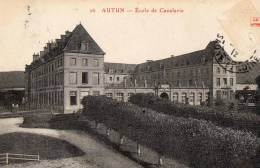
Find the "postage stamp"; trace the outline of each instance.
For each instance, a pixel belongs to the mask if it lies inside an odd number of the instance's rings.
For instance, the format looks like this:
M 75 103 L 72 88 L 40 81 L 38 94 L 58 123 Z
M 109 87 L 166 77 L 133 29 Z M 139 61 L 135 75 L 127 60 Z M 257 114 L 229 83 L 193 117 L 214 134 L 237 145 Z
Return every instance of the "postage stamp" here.
M 250 21 L 250 25 L 253 27 L 260 27 L 260 16 L 256 17 L 252 17 Z

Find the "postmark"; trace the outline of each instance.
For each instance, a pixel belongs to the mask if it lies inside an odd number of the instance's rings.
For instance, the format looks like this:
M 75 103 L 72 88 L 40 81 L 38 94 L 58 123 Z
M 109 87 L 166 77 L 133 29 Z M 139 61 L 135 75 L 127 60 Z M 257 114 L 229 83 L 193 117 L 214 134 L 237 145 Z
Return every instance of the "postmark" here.
M 216 41 L 214 50 L 215 52 L 214 57 L 217 63 L 224 69 L 229 72 L 234 73 L 246 73 L 253 69 L 255 66 L 260 60 L 257 56 L 257 53 L 255 49 L 252 54 L 250 56 L 249 55 L 245 61 L 235 61 L 234 57 L 235 58 L 237 58 L 239 56 L 239 52 L 235 48 L 232 43 L 230 43 L 227 45 L 231 48 L 231 52 L 229 53 L 228 54 L 225 50 L 224 44 L 228 42 L 225 40 L 223 35 L 219 34 L 217 34 L 217 37 L 215 41 L 215 43 Z

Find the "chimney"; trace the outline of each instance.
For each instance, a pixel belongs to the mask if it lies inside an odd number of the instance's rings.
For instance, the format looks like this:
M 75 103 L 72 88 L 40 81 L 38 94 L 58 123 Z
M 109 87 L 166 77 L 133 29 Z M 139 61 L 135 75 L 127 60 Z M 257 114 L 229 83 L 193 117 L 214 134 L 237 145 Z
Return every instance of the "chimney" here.
M 43 52 L 45 55 L 48 51 L 47 46 L 45 46 Z
M 51 43 L 49 41 L 46 46 L 46 51 L 49 52 L 50 52 L 51 48 Z
M 51 44 L 51 49 L 55 48 L 57 45 L 57 43 L 53 42 Z
M 72 33 L 70 31 L 66 31 L 65 34 L 67 36 L 68 36 Z
M 33 61 L 35 61 L 39 59 L 39 55 L 34 53 L 33 56 Z
M 44 51 L 40 51 L 40 56 L 41 58 L 44 54 Z
M 61 41 L 65 41 L 65 39 L 66 35 L 61 35 Z

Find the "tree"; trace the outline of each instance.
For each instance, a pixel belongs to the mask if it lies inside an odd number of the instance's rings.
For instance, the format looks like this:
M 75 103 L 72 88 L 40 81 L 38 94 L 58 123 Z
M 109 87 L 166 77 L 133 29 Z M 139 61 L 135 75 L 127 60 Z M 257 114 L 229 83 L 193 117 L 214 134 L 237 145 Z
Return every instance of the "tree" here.
M 258 87 L 259 90 L 260 86 L 260 75 L 256 77 L 255 81 Z

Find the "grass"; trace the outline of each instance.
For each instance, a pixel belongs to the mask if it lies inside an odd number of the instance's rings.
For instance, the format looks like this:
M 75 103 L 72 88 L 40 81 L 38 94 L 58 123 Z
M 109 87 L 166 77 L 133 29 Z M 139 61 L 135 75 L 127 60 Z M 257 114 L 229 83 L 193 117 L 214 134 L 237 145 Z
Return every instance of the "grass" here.
M 41 160 L 57 159 L 75 157 L 84 155 L 84 152 L 79 149 L 75 146 L 65 141 L 55 138 L 34 134 L 13 132 L 15 133 L 10 133 L 1 135 L 0 138 L 0 153 L 10 153 L 35 155 L 39 154 Z
M 25 127 L 29 126 L 30 128 L 37 127 L 37 128 L 41 127 L 48 128 L 61 129 L 65 130 L 70 129 L 81 130 L 88 133 L 93 136 L 92 137 L 98 141 L 102 141 L 104 143 L 112 149 L 118 152 L 146 168 L 153 168 L 157 167 L 158 156 L 156 152 L 148 148 L 141 146 L 141 155 L 139 156 L 136 151 L 136 142 L 132 141 L 132 140 L 125 137 L 123 145 L 119 145 L 119 138 L 120 140 L 119 134 L 115 131 L 111 130 L 108 138 L 106 132 L 106 128 L 103 124 L 99 124 L 98 129 L 95 129 L 95 123 L 87 120 L 81 116 L 78 121 L 73 115 L 63 115 L 64 117 L 59 116 L 55 119 L 49 120 L 47 116 L 43 117 L 42 115 L 37 116 L 27 116 L 27 119 L 23 120 L 26 122 L 21 126 Z M 160 168 L 189 168 L 185 165 L 174 159 L 170 158 L 163 158 L 165 164 Z M 41 122 L 38 121 L 41 120 Z

